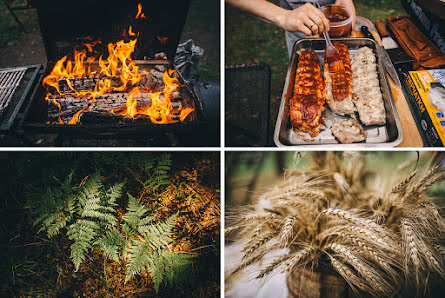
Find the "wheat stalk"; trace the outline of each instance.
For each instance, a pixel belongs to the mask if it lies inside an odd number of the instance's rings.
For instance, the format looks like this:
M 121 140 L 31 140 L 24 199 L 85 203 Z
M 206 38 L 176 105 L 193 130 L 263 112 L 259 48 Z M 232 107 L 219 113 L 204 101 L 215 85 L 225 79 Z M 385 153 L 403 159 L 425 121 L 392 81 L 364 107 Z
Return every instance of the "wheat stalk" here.
M 257 225 L 257 226 L 252 232 L 251 236 L 249 237 L 249 241 L 245 244 L 241 250 L 243 252 L 247 250 L 259 236 L 263 230 L 264 225 L 268 222 L 263 222 Z
M 341 256 L 350 264 L 354 267 L 361 276 L 369 283 L 370 287 L 376 290 L 381 293 L 385 293 L 387 291 L 384 289 L 389 287 L 382 278 L 378 278 L 379 275 L 374 272 L 371 268 L 372 268 L 362 261 L 357 258 L 352 252 L 343 245 L 336 243 L 334 243 L 326 247 L 332 250 Z
M 289 255 L 284 255 L 274 261 L 270 264 L 264 269 L 260 271 L 260 272 L 256 277 L 257 279 L 262 278 L 270 273 L 282 265 L 284 261 L 285 261 L 291 256 Z
M 264 252 L 259 254 L 258 254 L 250 258 L 243 262 L 232 270 L 231 274 L 234 274 L 238 272 L 248 266 L 262 259 L 266 252 Z
M 335 270 L 341 275 L 350 286 L 353 290 L 357 288 L 363 291 L 368 292 L 371 290 L 367 285 L 363 283 L 361 279 L 347 266 L 342 263 L 329 254 L 328 255 L 329 257 L 332 265 Z
M 399 193 L 404 192 L 411 181 L 417 173 L 417 170 L 414 170 L 413 172 L 403 179 L 391 189 L 391 193 Z
M 411 262 L 414 266 L 414 272 L 416 279 L 418 285 L 419 282 L 418 274 L 420 267 L 420 261 L 419 254 L 415 240 L 415 236 L 414 232 L 409 224 L 405 218 L 401 220 L 400 227 L 404 240 L 406 252 L 405 263 L 405 271 L 409 273 L 409 265 Z
M 299 264 L 312 253 L 315 251 L 315 248 L 311 246 L 308 246 L 292 254 L 290 258 L 285 262 L 283 268 L 283 272 L 289 272 L 295 265 Z
M 271 239 L 274 237 L 274 233 L 269 233 L 261 237 L 260 237 L 249 246 L 245 251 L 243 258 L 244 259 L 249 256 L 258 248 L 269 241 Z
M 287 245 L 288 242 L 291 237 L 292 237 L 293 231 L 294 218 L 295 217 L 291 216 L 286 217 L 286 218 L 283 226 L 278 237 L 280 238 L 281 245 L 283 246 Z

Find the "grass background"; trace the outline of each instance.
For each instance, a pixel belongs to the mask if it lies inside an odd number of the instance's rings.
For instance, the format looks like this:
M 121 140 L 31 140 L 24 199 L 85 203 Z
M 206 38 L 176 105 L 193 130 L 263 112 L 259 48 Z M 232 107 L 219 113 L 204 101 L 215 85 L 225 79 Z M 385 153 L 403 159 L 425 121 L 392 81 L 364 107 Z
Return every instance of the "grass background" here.
M 272 73 L 271 82 L 270 116 L 269 131 L 269 135 L 272 136 L 277 116 L 288 65 L 289 59 L 283 30 L 275 25 L 266 23 L 227 4 L 225 6 L 225 65 L 245 64 L 263 62 L 268 64 L 271 68 Z M 407 14 L 403 8 L 400 1 L 382 0 L 355 0 L 354 2 L 358 16 L 362 16 L 367 18 L 374 22 L 379 19 L 383 19 L 389 16 Z M 279 5 L 279 0 L 271 0 L 270 2 Z M 269 138 L 272 143 L 272 137 Z
M 22 29 L 12 16 L 3 1 L 0 1 L 0 47 L 4 46 L 13 45 L 17 43 L 24 33 Z M 24 26 L 27 31 L 31 31 L 37 24 L 38 27 L 38 21 L 35 15 L 34 10 L 30 9 L 26 9 L 24 10 L 19 10 L 15 11 L 15 13 Z M 12 7 L 14 7 L 26 5 L 27 2 L 24 0 L 17 0 L 13 2 Z

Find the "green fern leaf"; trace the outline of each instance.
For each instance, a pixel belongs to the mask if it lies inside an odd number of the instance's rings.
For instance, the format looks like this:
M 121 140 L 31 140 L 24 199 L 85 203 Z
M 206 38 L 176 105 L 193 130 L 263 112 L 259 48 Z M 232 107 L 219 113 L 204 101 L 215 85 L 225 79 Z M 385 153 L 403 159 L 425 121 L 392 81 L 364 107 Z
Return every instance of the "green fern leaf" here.
M 119 263 L 119 255 L 123 245 L 123 239 L 122 235 L 119 231 L 119 230 L 115 228 L 112 230 L 107 232 L 106 235 L 98 240 L 97 243 L 100 246 L 104 253 L 105 257 L 106 257 L 115 261 Z
M 80 264 L 85 260 L 85 255 L 89 250 L 92 246 L 95 233 L 99 227 L 94 221 L 84 220 L 78 220 L 76 223 L 72 224 L 68 227 L 67 235 L 69 239 L 74 241 L 71 246 L 71 258 L 75 266 L 75 270 L 78 271 Z

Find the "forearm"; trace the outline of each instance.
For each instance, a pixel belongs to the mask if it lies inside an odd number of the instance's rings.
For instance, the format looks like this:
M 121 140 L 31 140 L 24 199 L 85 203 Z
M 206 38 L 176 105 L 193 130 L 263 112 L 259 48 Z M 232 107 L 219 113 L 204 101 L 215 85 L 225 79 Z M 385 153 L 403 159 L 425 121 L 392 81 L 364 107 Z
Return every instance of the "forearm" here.
M 262 19 L 263 20 L 281 27 L 283 27 L 283 21 L 286 10 L 272 3 L 265 0 L 224 0 L 228 3 L 238 8 L 248 12 Z

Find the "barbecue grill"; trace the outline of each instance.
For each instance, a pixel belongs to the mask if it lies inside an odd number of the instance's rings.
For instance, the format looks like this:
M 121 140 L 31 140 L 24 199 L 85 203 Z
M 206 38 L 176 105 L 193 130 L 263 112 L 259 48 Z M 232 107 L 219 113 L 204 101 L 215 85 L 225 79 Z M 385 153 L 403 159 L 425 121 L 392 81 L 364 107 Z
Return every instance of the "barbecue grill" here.
M 173 59 L 185 22 L 190 1 L 178 0 L 168 2 L 158 1 L 127 1 L 109 0 L 89 1 L 85 0 L 64 2 L 53 0 L 35 0 L 31 3 L 37 10 L 48 63 L 45 71 L 39 66 L 24 67 L 4 70 L 0 72 L 0 109 L 1 131 L 11 131 L 15 125 L 25 132 L 38 133 L 56 133 L 74 137 L 96 136 L 101 137 L 151 137 L 168 132 L 183 134 L 205 130 L 208 122 L 204 114 L 199 90 L 203 86 L 198 82 L 185 81 L 179 72 L 175 71 L 175 77 L 179 80 L 182 106 L 195 109 L 182 122 L 163 124 L 152 123 L 147 117 L 131 118 L 120 116 L 90 112 L 82 113 L 77 124 L 58 123 L 51 119 L 51 114 L 54 110 L 45 98 L 47 89 L 42 86 L 42 81 L 52 70 L 57 61 L 63 57 L 82 47 L 85 42 L 100 41 L 106 50 L 107 43 L 114 43 L 123 39 L 123 35 L 131 25 L 133 32 L 138 32 L 136 48 L 132 55 L 133 61 L 140 69 L 160 67 L 174 69 Z M 142 4 L 143 19 L 135 19 L 138 3 Z M 155 53 L 165 53 L 166 60 L 160 60 Z M 124 91 L 122 97 L 127 96 Z
M 23 112 L 24 103 L 30 99 L 32 90 L 34 89 L 42 70 L 41 65 L 35 65 L 33 66 L 9 68 L 0 70 L 0 132 L 7 132 L 13 128 L 16 127 L 20 118 L 20 112 Z

